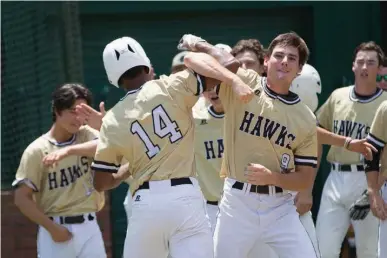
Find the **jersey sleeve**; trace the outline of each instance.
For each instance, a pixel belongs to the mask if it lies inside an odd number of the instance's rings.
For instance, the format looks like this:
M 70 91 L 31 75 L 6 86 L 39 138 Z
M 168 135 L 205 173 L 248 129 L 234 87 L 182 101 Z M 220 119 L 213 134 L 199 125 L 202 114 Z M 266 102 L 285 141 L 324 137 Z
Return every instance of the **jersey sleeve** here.
M 41 187 L 41 178 L 43 169 L 44 169 L 42 161 L 43 157 L 41 149 L 28 147 L 24 152 L 21 159 L 15 178 L 12 184 L 13 187 L 16 187 L 22 184 L 24 184 L 31 188 L 35 192 L 39 192 Z
M 220 99 L 226 111 L 233 105 L 233 103 L 237 101 L 237 97 L 233 90 L 232 91 L 232 87 L 224 83 L 221 83 L 220 85 L 215 88 L 216 92 Z M 259 74 L 254 71 L 249 69 L 239 68 L 237 72 L 237 74 L 242 80 L 245 83 L 253 89 L 254 89 L 258 86 L 260 87 L 257 82 L 258 82 Z
M 314 168 L 318 167 L 317 166 L 317 128 L 314 126 L 309 133 L 302 143 L 298 146 L 296 148 L 294 154 L 294 161 L 296 166 L 310 166 Z
M 317 125 L 329 131 L 332 131 L 332 114 L 334 107 L 332 107 L 332 99 L 333 99 L 332 95 L 331 95 L 324 104 L 320 107 L 316 113 L 317 115 Z
M 93 163 L 92 163 L 91 167 L 93 170 L 111 173 L 116 173 L 120 167 L 122 159 L 122 155 L 120 152 L 120 147 L 116 139 L 118 135 L 115 131 L 115 126 L 109 125 L 109 121 L 105 120 L 104 121 L 101 127 L 97 148 Z
M 371 126 L 369 134 L 367 137 L 367 141 L 375 147 L 379 152 L 373 152 L 373 160 L 369 161 L 365 160 L 366 165 L 365 172 L 374 171 L 378 171 L 379 169 L 380 158 L 383 151 L 387 143 L 387 101 L 381 104 L 377 110 Z
M 93 128 L 91 128 L 91 127 L 87 125 L 82 128 L 84 130 L 85 134 L 86 142 L 89 141 L 95 140 L 99 138 L 99 132 Z

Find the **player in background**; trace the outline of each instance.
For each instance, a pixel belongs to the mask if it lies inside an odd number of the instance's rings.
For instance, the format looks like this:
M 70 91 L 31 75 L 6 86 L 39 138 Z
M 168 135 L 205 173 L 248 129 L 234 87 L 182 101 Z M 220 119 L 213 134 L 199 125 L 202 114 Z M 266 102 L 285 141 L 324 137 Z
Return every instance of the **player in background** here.
M 376 79 L 377 83 L 377 86 L 385 91 L 387 91 L 387 57 L 384 57 L 383 62 L 379 71 Z
M 123 157 L 129 162 L 128 171 L 139 184 L 133 199 L 132 212 L 125 244 L 129 253 L 124 252 L 124 257 L 154 257 L 167 256 L 169 252 L 172 257 L 212 257 L 213 253 L 210 225 L 206 213 L 203 198 L 195 176 L 193 129 L 192 108 L 201 93 L 212 88 L 211 82 L 188 70 L 168 76 L 161 76 L 159 80 L 149 81 L 149 64 L 138 49 L 139 43 L 127 37 L 115 40 L 106 46 L 103 56 L 105 68 L 110 82 L 114 85 L 128 89 L 127 95 L 109 111 L 103 119 L 97 151 L 92 167 L 95 171 L 95 187 L 99 190 L 106 190 L 115 184 L 118 167 Z M 232 89 L 236 91 L 241 100 L 246 102 L 251 99 L 252 91 L 235 75 L 230 82 L 228 77 L 221 78 L 232 83 Z M 227 64 L 235 71 L 240 64 L 230 56 L 220 62 Z M 225 73 L 233 74 L 224 68 Z M 151 241 L 153 248 L 148 248 Z M 213 52 L 214 48 L 206 50 Z
M 387 101 L 385 101 L 379 106 L 371 126 L 369 134 L 367 137 L 369 143 L 373 145 L 379 151 L 374 153 L 372 161 L 366 161 L 366 165 L 365 169 L 367 180 L 369 198 L 372 212 L 380 221 L 379 227 L 378 250 L 378 258 L 387 258 L 387 178 L 387 153 L 386 149 L 387 139 Z
M 256 72 L 240 68 L 237 74 L 251 87 L 255 94 L 254 99 L 244 106 L 224 84 L 219 87 L 217 92 L 225 110 L 224 142 L 225 149 L 221 173 L 226 176 L 223 196 L 220 205 L 220 210 L 214 235 L 215 257 L 246 257 L 256 243 L 268 243 L 280 257 L 317 257 L 314 248 L 300 221 L 294 205 L 294 193 L 307 189 L 313 184 L 314 172 L 317 162 L 317 146 L 316 123 L 313 113 L 301 102 L 296 94 L 289 92 L 289 86 L 307 60 L 309 52 L 305 43 L 296 33 L 286 33 L 278 36 L 272 41 L 265 56 L 268 78 L 260 77 Z M 204 53 L 191 53 L 185 57 L 185 64 L 202 75 L 218 79 L 222 76 L 221 66 L 214 59 Z
M 72 83 L 60 85 L 52 94 L 52 106 L 53 124 L 50 130 L 31 143 L 24 152 L 13 185 L 15 189 L 15 204 L 26 217 L 39 225 L 39 229 L 37 242 L 38 254 L 40 258 L 62 257 L 67 258 L 79 258 L 106 257 L 105 249 L 100 229 L 97 223 L 96 213 L 104 206 L 104 195 L 94 190 L 93 185 L 93 176 L 91 168 L 93 153 L 86 150 L 79 156 L 72 155 L 72 151 L 77 152 L 77 147 L 79 143 L 93 144 L 99 133 L 88 126 L 82 126 L 82 122 L 78 119 L 75 110 L 76 105 L 91 103 L 91 92 L 80 84 Z M 69 152 L 65 159 L 50 164 L 50 154 L 66 148 Z
M 370 206 L 366 203 L 352 206 L 358 199 L 368 199 L 363 194 L 367 188 L 366 177 L 364 173 L 364 159 L 372 159 L 372 153 L 358 151 L 363 154 L 350 152 L 354 142 L 361 143 L 368 133 L 376 110 L 382 101 L 387 100 L 387 93 L 376 87 L 376 77 L 383 59 L 384 54 L 379 46 L 373 42 L 367 42 L 359 45 L 355 50 L 352 69 L 355 76 L 355 85 L 336 89 L 317 112 L 319 127 L 319 144 L 336 145 L 331 147 L 326 160 L 331 164 L 331 171 L 324 186 L 320 207 L 317 219 L 316 230 L 321 253 L 323 258 L 337 258 L 340 254 L 341 245 L 351 222 L 355 232 L 357 257 L 362 258 L 376 257 L 378 231 L 378 220 L 371 214 L 366 214 Z M 349 210 L 353 206 L 352 216 L 351 218 Z M 355 214 L 364 214 L 359 217 Z
M 265 70 L 264 65 L 264 59 L 265 51 L 263 46 L 258 39 L 242 39 L 236 43 L 231 52 L 234 57 L 241 63 L 241 67 L 245 69 L 250 69 L 256 71 L 259 75 L 263 75 Z

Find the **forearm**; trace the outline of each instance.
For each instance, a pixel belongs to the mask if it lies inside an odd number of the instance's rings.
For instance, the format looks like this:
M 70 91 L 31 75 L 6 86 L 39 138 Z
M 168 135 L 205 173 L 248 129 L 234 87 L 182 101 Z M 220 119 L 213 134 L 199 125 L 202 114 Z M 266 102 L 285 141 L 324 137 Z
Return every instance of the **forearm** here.
M 112 186 L 111 189 L 118 187 L 118 185 L 119 185 L 131 175 L 129 171 L 129 163 L 125 163 L 127 164 L 121 166 L 116 174 L 113 174 L 114 179 L 111 186 Z
M 317 149 L 317 163 L 316 174 L 319 169 L 321 162 L 323 151 L 323 145 L 319 143 Z
M 69 155 L 84 156 L 94 158 L 96 151 L 98 143 L 98 139 L 96 139 L 91 141 L 83 143 L 70 146 L 69 147 Z
M 379 175 L 378 171 L 369 171 L 371 172 L 367 172 L 366 175 L 367 180 L 368 192 L 371 194 L 379 194 L 379 191 L 382 185 L 378 182 L 379 180 Z
M 203 53 L 190 53 L 186 55 L 184 61 L 185 65 L 193 70 L 197 73 L 203 76 L 213 78 L 225 83 L 232 86 L 233 81 L 239 79 L 239 77 L 224 67 L 213 57 L 207 54 Z
M 343 147 L 347 138 L 347 137 L 335 134 L 323 128 L 319 127 L 317 127 L 317 132 L 318 140 L 319 144 L 334 146 Z
M 22 214 L 35 223 L 43 227 L 48 231 L 51 232 L 51 228 L 55 225 L 53 221 L 38 208 L 35 202 L 27 197 L 23 196 L 20 196 L 15 198 L 15 204 L 21 212 Z
M 308 178 L 305 177 L 305 173 L 301 173 L 296 171 L 296 172 L 287 173 L 287 174 L 278 173 L 274 173 L 275 176 L 274 181 L 274 185 L 290 191 L 295 191 L 299 192 L 312 191 L 313 187 L 313 183 L 315 175 L 308 175 Z
M 121 166 L 117 172 L 118 173 L 114 173 L 100 172 L 96 171 L 95 175 L 94 184 L 95 189 L 100 192 L 109 190 L 113 189 L 117 187 L 126 179 L 130 176 L 130 174 L 128 168 L 128 163 L 126 164 Z

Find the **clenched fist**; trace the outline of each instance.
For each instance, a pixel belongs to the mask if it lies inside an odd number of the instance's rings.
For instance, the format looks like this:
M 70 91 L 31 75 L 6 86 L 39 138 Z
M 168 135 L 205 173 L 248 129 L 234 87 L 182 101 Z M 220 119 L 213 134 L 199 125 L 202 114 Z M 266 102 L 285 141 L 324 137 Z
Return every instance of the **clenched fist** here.
M 185 34 L 180 40 L 178 45 L 177 48 L 179 50 L 196 51 L 195 45 L 199 42 L 205 42 L 207 41 L 197 36 L 190 34 Z

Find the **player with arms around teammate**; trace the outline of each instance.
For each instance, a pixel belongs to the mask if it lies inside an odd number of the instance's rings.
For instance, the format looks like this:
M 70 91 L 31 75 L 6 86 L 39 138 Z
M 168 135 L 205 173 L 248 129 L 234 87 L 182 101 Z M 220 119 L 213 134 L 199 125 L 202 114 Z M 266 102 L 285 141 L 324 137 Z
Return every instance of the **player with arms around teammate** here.
M 128 170 L 133 176 L 139 186 L 133 197 L 132 215 L 129 221 L 128 232 L 125 242 L 124 257 L 166 257 L 169 253 L 173 257 L 201 257 L 205 258 L 213 256 L 213 247 L 209 222 L 207 218 L 202 194 L 195 178 L 194 149 L 194 125 L 192 117 L 192 108 L 201 93 L 211 86 L 197 74 L 187 70 L 168 76 L 162 76 L 159 80 L 149 81 L 149 64 L 140 50 L 138 42 L 128 37 L 115 40 L 106 46 L 103 55 L 104 64 L 109 80 L 113 85 L 125 88 L 129 91 L 125 97 L 110 110 L 103 119 L 97 151 L 92 167 L 96 173 L 94 182 L 97 189 L 104 190 L 114 185 L 120 161 L 124 158 L 129 162 Z M 232 87 L 243 95 L 242 99 L 248 99 L 251 91 L 236 75 L 232 80 Z M 231 57 L 229 64 L 239 66 Z
M 384 55 L 380 47 L 373 42 L 367 42 L 359 45 L 355 50 L 354 59 L 352 69 L 355 75 L 355 85 L 341 88 L 334 91 L 317 113 L 319 127 L 319 143 L 333 145 L 328 153 L 327 160 L 332 166 L 329 176 L 324 186 L 319 212 L 317 219 L 316 230 L 321 253 L 323 258 L 335 258 L 339 257 L 342 242 L 351 222 L 356 236 L 357 258 L 369 258 L 376 257 L 377 245 L 377 236 L 378 221 L 373 215 L 358 211 L 351 214 L 364 214 L 359 217 L 355 216 L 351 218 L 349 210 L 353 203 L 359 199 L 367 200 L 367 196 L 362 195 L 367 188 L 366 177 L 364 173 L 364 159 L 370 159 L 372 155 L 367 152 L 360 154 L 349 151 L 352 143 L 361 141 L 368 133 L 377 107 L 387 98 L 387 94 L 376 86 L 376 77 Z M 356 205 L 355 209 L 364 209 L 369 210 L 369 204 Z
M 312 186 L 317 162 L 317 146 L 316 123 L 313 113 L 300 100 L 296 94 L 289 92 L 289 86 L 307 60 L 309 51 L 304 41 L 295 32 L 278 35 L 271 43 L 265 57 L 265 64 L 268 68 L 267 79 L 259 76 L 256 72 L 240 68 L 237 73 L 251 88 L 255 94 L 253 100 L 244 106 L 229 89 L 223 84 L 217 89 L 225 111 L 225 118 L 224 136 L 225 150 L 221 172 L 226 176 L 224 190 L 214 237 L 215 257 L 246 257 L 256 243 L 268 243 L 280 257 L 317 257 L 312 244 L 300 221 L 294 205 L 294 192 L 302 191 Z M 198 53 L 187 55 L 185 59 L 186 65 L 202 75 L 218 79 L 223 76 L 218 63 L 208 55 Z
M 387 139 L 387 101 L 384 100 L 376 112 L 376 114 L 370 129 L 369 135 L 367 136 L 368 142 L 372 144 L 379 151 L 374 153 L 372 161 L 366 161 L 366 166 L 365 170 L 368 184 L 368 190 L 372 213 L 381 220 L 379 226 L 378 251 L 378 258 L 387 258 L 387 178 L 387 153 L 386 149 Z M 379 192 L 382 187 L 381 193 Z
M 74 146 L 80 143 L 88 142 L 92 143 L 98 136 L 98 132 L 82 124 L 77 118 L 75 107 L 82 103 L 91 104 L 91 92 L 80 84 L 65 84 L 53 91 L 52 100 L 53 124 L 50 131 L 38 138 L 28 146 L 24 152 L 13 184 L 16 188 L 15 193 L 15 204 L 25 216 L 40 226 L 37 240 L 38 256 L 42 258 L 62 257 L 67 258 L 78 258 L 106 257 L 101 231 L 98 225 L 95 212 L 99 211 L 104 206 L 104 195 L 95 191 L 93 187 L 93 176 L 91 170 L 92 153 L 86 151 L 82 156 L 74 156 L 70 155 L 53 166 L 44 166 L 42 160 L 48 155 L 67 146 Z

